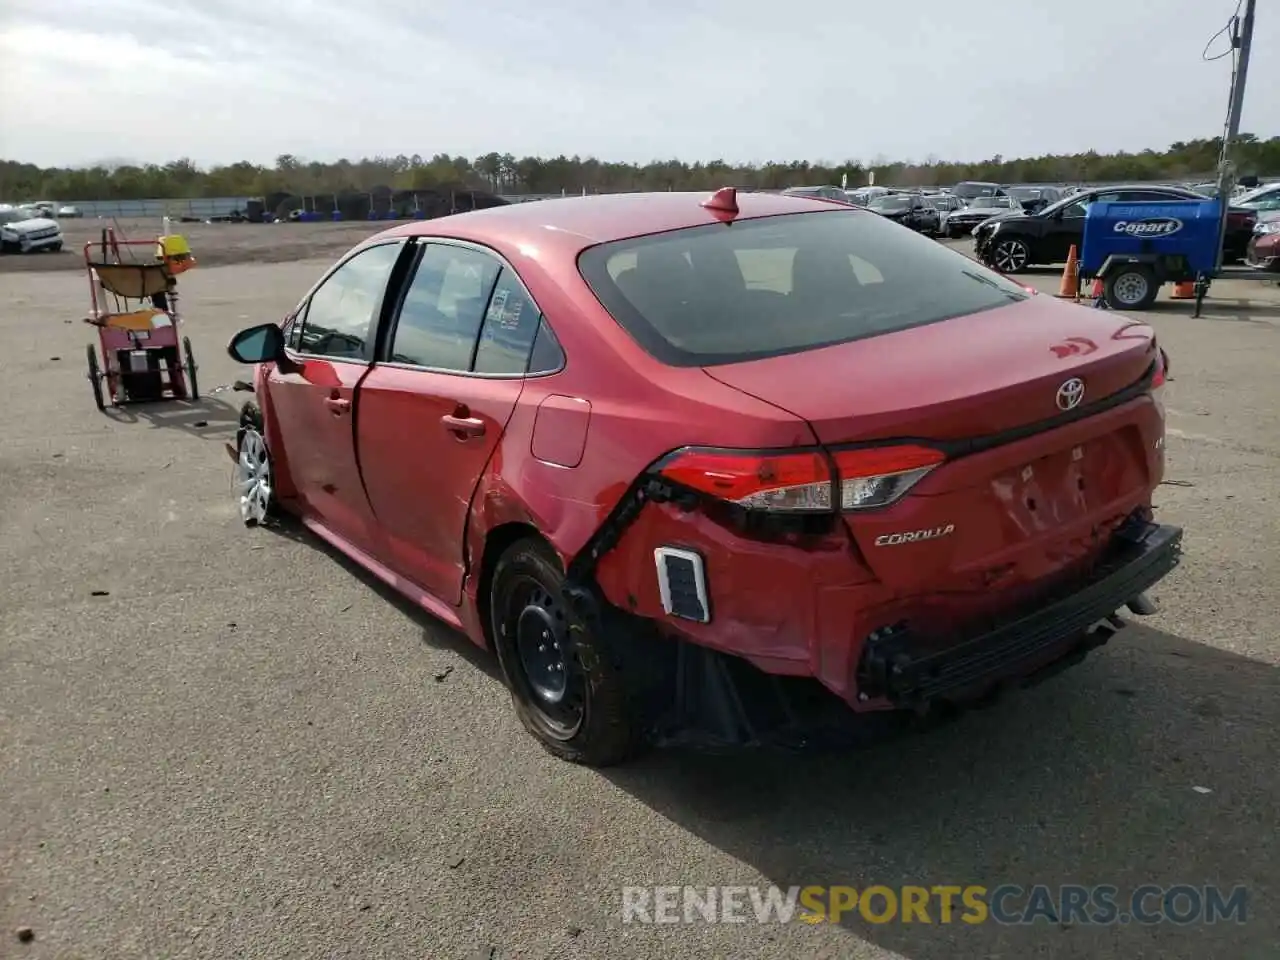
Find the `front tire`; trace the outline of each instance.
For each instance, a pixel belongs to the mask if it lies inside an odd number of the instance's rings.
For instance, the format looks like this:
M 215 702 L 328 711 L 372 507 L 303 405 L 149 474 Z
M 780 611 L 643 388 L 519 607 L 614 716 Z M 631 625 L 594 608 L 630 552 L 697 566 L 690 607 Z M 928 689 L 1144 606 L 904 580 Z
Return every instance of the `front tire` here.
M 1026 239 L 1015 237 L 997 237 L 991 244 L 990 255 L 990 266 L 1005 274 L 1015 274 L 1024 271 L 1031 262 L 1031 251 Z
M 495 566 L 489 600 L 492 640 L 517 714 L 526 730 L 552 755 L 570 762 L 601 768 L 634 758 L 647 744 L 643 699 L 645 684 L 628 672 L 622 657 L 641 621 L 631 622 L 623 615 L 608 618 L 610 635 L 598 636 L 568 608 L 563 593 L 565 579 L 558 557 L 544 541 L 528 537 L 508 547 Z
M 275 515 L 277 506 L 274 487 L 274 466 L 266 442 L 262 412 L 255 402 L 249 401 L 242 408 L 237 436 L 237 460 L 235 470 L 236 493 L 241 519 L 246 526 L 252 527 L 265 523 Z

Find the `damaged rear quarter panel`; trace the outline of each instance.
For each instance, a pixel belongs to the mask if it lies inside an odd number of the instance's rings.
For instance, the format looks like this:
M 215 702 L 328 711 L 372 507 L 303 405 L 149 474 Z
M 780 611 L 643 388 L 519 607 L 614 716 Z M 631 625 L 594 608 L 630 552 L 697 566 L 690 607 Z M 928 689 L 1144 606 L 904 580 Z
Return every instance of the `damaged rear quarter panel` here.
M 649 505 L 616 548 L 601 560 L 596 576 L 604 593 L 615 606 L 655 620 L 663 630 L 704 646 L 745 657 L 767 672 L 797 675 L 818 674 L 823 642 L 845 643 L 847 625 L 819 623 L 819 596 L 834 590 L 839 593 L 864 587 L 877 589 L 869 573 L 853 554 L 847 534 L 838 527 L 829 535 L 805 537 L 803 543 L 751 539 L 721 525 L 695 510 L 686 512 L 671 504 Z M 712 620 L 700 624 L 664 614 L 659 591 L 654 550 L 666 545 L 695 551 L 703 557 Z M 836 633 L 827 640 L 821 639 L 832 630 Z

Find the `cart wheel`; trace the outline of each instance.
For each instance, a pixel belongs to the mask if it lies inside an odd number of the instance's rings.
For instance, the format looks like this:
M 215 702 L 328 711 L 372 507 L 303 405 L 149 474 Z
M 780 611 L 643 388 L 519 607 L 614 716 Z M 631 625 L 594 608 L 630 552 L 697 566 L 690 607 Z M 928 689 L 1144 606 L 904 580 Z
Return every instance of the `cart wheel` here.
M 96 406 L 99 411 L 103 411 L 105 407 L 102 385 L 102 375 L 99 367 L 97 355 L 94 347 L 91 343 L 87 348 L 87 359 L 88 371 L 87 376 L 90 382 Z
M 1153 270 L 1146 264 L 1128 264 L 1108 272 L 1104 282 L 1104 290 L 1105 298 L 1109 306 L 1117 310 L 1144 310 L 1149 308 L 1155 300 L 1159 289 Z
M 237 435 L 237 460 L 235 470 L 236 495 L 242 520 L 246 526 L 256 526 L 265 522 L 276 513 L 273 466 L 266 444 L 262 413 L 256 403 L 249 401 L 242 408 Z
M 183 344 L 188 380 L 188 399 L 194 401 L 199 399 L 197 375 L 197 368 L 194 358 L 189 338 L 183 336 Z

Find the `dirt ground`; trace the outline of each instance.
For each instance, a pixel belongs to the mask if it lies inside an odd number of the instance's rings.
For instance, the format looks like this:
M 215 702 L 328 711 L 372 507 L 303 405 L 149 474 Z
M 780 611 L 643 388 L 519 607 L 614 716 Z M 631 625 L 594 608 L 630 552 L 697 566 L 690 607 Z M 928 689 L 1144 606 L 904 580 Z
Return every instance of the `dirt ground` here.
M 334 258 L 365 238 L 397 224 L 393 222 L 361 222 L 346 222 L 253 224 L 249 223 L 173 223 L 172 230 L 186 237 L 200 266 L 288 262 L 312 258 Z M 114 227 L 118 238 L 144 240 L 158 236 L 163 227 L 159 218 L 137 219 L 99 219 L 61 220 L 65 243 L 64 249 L 57 253 L 0 256 L 0 273 L 82 269 L 83 265 L 84 243 L 100 239 L 103 228 Z M 146 254 L 145 248 L 136 248 L 141 256 Z

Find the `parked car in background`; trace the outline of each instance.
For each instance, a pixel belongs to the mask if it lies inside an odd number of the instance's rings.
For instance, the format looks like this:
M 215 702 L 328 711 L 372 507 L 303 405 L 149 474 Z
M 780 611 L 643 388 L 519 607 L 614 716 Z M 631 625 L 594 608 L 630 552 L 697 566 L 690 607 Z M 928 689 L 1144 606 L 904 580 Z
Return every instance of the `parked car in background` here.
M 982 196 L 973 199 L 960 209 L 949 213 L 944 220 L 943 226 L 946 236 L 954 239 L 971 233 L 978 225 L 995 216 L 1017 214 L 1023 212 L 1017 200 L 1009 196 Z
M 61 228 L 56 220 L 38 215 L 36 211 L 29 207 L 0 206 L 0 253 L 56 252 L 63 248 L 63 237 Z
M 1007 191 L 1003 187 L 995 183 L 974 181 L 962 181 L 951 188 L 951 192 L 967 202 L 979 197 L 1008 196 Z
M 893 221 L 923 233 L 936 234 L 939 228 L 940 216 L 939 211 L 927 202 L 923 196 L 913 193 L 891 193 L 875 199 L 867 205 L 867 209 Z
M 844 189 L 837 186 L 822 185 L 820 186 L 804 186 L 787 188 L 782 191 L 783 195 L 817 197 L 833 200 L 837 200 L 843 203 L 851 203 Z
M 84 215 L 81 209 L 73 205 L 65 205 L 58 208 L 57 213 L 57 217 L 61 219 L 81 218 Z
M 659 732 L 680 734 L 696 723 L 729 740 L 763 733 L 801 699 L 779 700 L 799 684 L 812 704 L 820 683 L 854 715 L 978 703 L 1005 684 L 1046 676 L 1116 636 L 1123 611 L 1154 612 L 1144 593 L 1178 564 L 1182 530 L 1153 522 L 1151 496 L 1164 475 L 1163 354 L 1152 327 L 1034 294 L 958 253 L 853 206 L 728 189 L 706 194 L 601 195 L 512 205 L 398 226 L 370 238 L 337 261 L 283 320 L 243 329 L 228 345 L 234 361 L 257 365 L 233 450 L 241 515 L 251 525 L 281 509 L 426 611 L 492 650 L 524 728 L 557 758 L 600 766 L 627 760 Z
M 1232 205 L 1240 208 L 1254 210 L 1260 214 L 1280 210 L 1280 184 L 1268 184 L 1247 192 L 1232 201 Z
M 1009 186 L 1005 188 L 1007 193 L 1018 201 L 1023 210 L 1029 213 L 1035 213 L 1052 203 L 1061 199 L 1064 195 L 1059 188 L 1044 186 Z
M 964 208 L 965 204 L 960 198 L 948 192 L 924 194 L 924 199 L 939 212 L 939 222 L 937 230 L 937 235 L 946 236 L 946 221 L 951 213 Z
M 1060 263 L 1066 261 L 1071 245 L 1082 246 L 1087 205 L 1097 201 L 1140 203 L 1166 202 L 1180 200 L 1205 200 L 1204 196 L 1194 191 L 1176 187 L 1136 184 L 1138 185 L 1097 187 L 1065 198 L 1035 214 L 1006 215 L 983 223 L 974 230 L 975 251 L 980 260 L 1005 273 L 1016 273 L 1030 266 Z M 1227 232 L 1224 244 L 1224 260 L 1229 263 L 1244 258 L 1257 218 L 1255 211 L 1232 206 L 1228 210 Z
M 1271 273 L 1280 273 L 1280 211 L 1269 211 L 1259 215 L 1264 218 L 1256 225 L 1245 254 L 1245 262 L 1248 266 Z
M 862 206 L 866 206 L 870 201 L 879 197 L 887 195 L 894 191 L 882 186 L 864 186 L 847 192 L 854 198 L 854 202 Z

